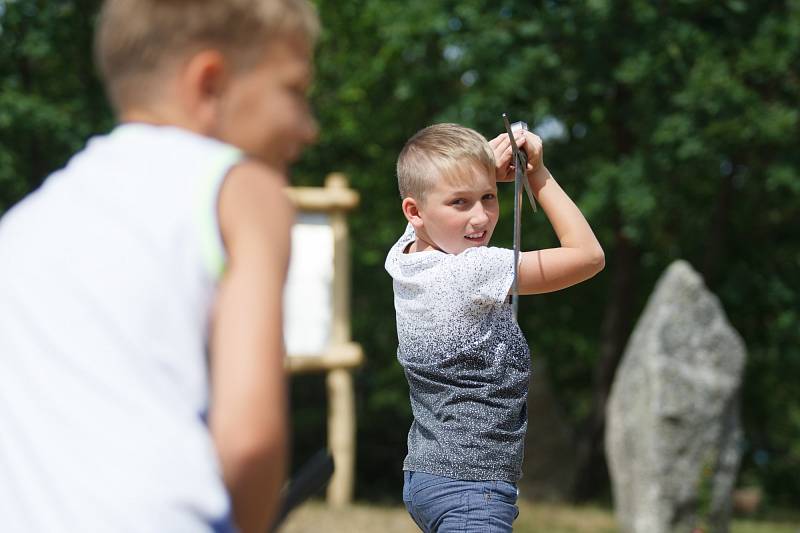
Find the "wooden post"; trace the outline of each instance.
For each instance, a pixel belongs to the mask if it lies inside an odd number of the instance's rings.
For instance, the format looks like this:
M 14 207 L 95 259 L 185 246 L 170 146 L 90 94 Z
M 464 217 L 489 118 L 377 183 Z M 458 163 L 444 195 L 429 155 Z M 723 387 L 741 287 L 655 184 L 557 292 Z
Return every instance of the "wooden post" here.
M 329 446 L 334 459 L 335 471 L 327 490 L 328 501 L 330 505 L 340 507 L 350 503 L 353 495 L 355 460 L 355 410 L 352 378 L 349 369 L 337 368 L 329 371 L 326 379 L 329 396 L 328 422 Z M 345 212 L 341 210 L 331 212 L 331 223 L 334 239 L 334 272 L 348 274 L 334 277 L 332 292 L 333 306 L 331 340 L 331 346 L 340 346 L 350 342 L 351 335 L 350 312 L 350 267 L 348 229 Z M 331 192 L 347 189 L 347 180 L 343 174 L 331 174 L 326 177 L 325 188 Z
M 345 211 L 339 209 L 334 211 L 330 214 L 334 241 L 334 272 L 344 274 L 335 277 L 333 281 L 332 294 L 333 305 L 331 338 L 330 342 L 332 346 L 349 343 L 351 339 L 350 314 L 350 268 L 348 228 Z M 347 180 L 343 174 L 334 173 L 327 176 L 324 189 L 331 191 L 332 196 L 337 196 L 337 191 L 347 191 Z
M 328 420 L 328 437 L 329 447 L 334 458 L 335 470 L 327 490 L 328 503 L 332 506 L 341 507 L 349 504 L 352 500 L 354 484 L 355 456 L 356 447 L 355 440 L 355 411 L 353 385 L 350 370 L 342 368 L 329 370 L 326 380 L 329 397 Z
M 327 491 L 328 505 L 340 507 L 352 502 L 354 487 L 356 448 L 356 421 L 353 382 L 351 371 L 363 362 L 363 352 L 359 344 L 351 342 L 350 302 L 350 273 L 349 240 L 346 212 L 354 208 L 359 200 L 358 194 L 349 188 L 346 177 L 342 174 L 334 173 L 327 176 L 324 188 L 294 187 L 287 191 L 299 209 L 328 213 L 334 241 L 334 255 L 332 296 L 331 335 L 325 354 L 295 354 L 287 359 L 287 369 L 293 373 L 327 371 L 326 382 L 328 401 L 328 445 L 334 460 L 335 469 Z

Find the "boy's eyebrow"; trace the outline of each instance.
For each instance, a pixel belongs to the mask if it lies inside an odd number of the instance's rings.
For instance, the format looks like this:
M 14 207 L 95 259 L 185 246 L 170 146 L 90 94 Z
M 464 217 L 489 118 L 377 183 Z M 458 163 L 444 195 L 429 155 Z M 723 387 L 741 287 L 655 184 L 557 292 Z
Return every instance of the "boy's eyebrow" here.
M 474 189 L 464 189 L 452 190 L 447 193 L 447 196 L 464 195 L 479 193 L 481 194 L 490 193 L 496 194 L 496 188 L 487 188 L 482 190 Z

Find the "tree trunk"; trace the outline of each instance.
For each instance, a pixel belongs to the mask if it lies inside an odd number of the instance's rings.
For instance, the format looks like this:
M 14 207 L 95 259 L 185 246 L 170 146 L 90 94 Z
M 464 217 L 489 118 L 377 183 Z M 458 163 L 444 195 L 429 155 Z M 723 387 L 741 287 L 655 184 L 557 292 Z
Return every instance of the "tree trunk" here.
M 605 406 L 613 381 L 616 370 L 632 327 L 632 313 L 635 302 L 634 296 L 636 283 L 635 277 L 640 251 L 624 234 L 620 224 L 617 224 L 614 251 L 614 269 L 601 330 L 602 335 L 599 361 L 595 367 L 593 387 L 592 410 L 578 436 L 577 449 L 577 472 L 572 492 L 573 500 L 584 501 L 597 495 L 599 488 L 607 486 L 608 475 L 604 451 L 604 434 L 606 418 Z
M 725 252 L 725 241 L 733 192 L 733 184 L 735 172 L 731 172 L 730 174 L 722 178 L 719 190 L 716 196 L 714 209 L 709 229 L 701 272 L 708 288 L 713 290 L 718 280 L 720 262 Z

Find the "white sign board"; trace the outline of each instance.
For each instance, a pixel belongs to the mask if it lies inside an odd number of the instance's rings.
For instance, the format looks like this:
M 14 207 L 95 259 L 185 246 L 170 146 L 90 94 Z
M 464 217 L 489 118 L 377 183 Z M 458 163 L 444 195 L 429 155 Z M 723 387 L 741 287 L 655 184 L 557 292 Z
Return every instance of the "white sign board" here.
M 292 233 L 291 257 L 287 283 L 284 294 L 284 334 L 288 356 L 297 356 L 322 355 L 327 349 L 331 334 L 334 243 L 333 231 L 330 224 L 330 218 L 327 214 L 299 212 Z

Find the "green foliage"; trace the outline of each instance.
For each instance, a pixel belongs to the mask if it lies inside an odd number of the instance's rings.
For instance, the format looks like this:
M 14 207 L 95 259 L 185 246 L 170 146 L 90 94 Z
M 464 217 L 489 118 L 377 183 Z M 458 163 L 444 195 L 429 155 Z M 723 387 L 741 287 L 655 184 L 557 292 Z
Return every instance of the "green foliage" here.
M 98 1 L 42 1 L 0 1 L 0 213 L 26 193 L 37 186 L 48 173 L 65 163 L 69 156 L 80 148 L 91 134 L 108 128 L 112 122 L 101 88 L 95 76 L 91 55 L 92 25 Z
M 501 130 L 500 112 L 556 132 L 545 144 L 545 163 L 588 216 L 606 250 L 607 269 L 594 280 L 562 292 L 523 300 L 520 321 L 536 358 L 546 358 L 555 389 L 576 428 L 593 407 L 591 387 L 604 339 L 601 323 L 616 298 L 613 281 L 620 264 L 619 246 L 623 240 L 635 248 L 634 308 L 640 311 L 657 277 L 674 258 L 685 258 L 702 271 L 750 349 L 742 403 L 746 432 L 744 476 L 763 486 L 773 502 L 789 502 L 800 493 L 800 405 L 792 377 L 800 374 L 800 293 L 800 151 L 800 1 L 690 1 L 671 2 L 594 0 L 587 2 L 458 0 L 353 0 L 346 2 L 316 0 L 323 23 L 313 98 L 322 128 L 320 140 L 295 169 L 295 183 L 319 185 L 328 171 L 344 171 L 363 199 L 352 220 L 354 338 L 365 346 L 368 362 L 357 375 L 359 420 L 359 496 L 397 495 L 410 415 L 403 373 L 395 359 L 396 341 L 391 283 L 383 268 L 385 253 L 403 229 L 394 173 L 394 160 L 409 135 L 432 122 L 458 121 L 492 137 Z M 91 27 L 98 2 L 89 0 L 24 0 L 0 3 L 0 212 L 35 186 L 93 134 L 107 130 L 113 122 L 90 63 Z M 319 442 L 319 416 L 304 406 L 321 400 L 306 386 L 297 391 L 296 446 Z M 525 213 L 523 239 L 527 248 L 553 246 L 556 241 L 542 214 Z M 504 187 L 496 245 L 510 245 L 510 188 Z

